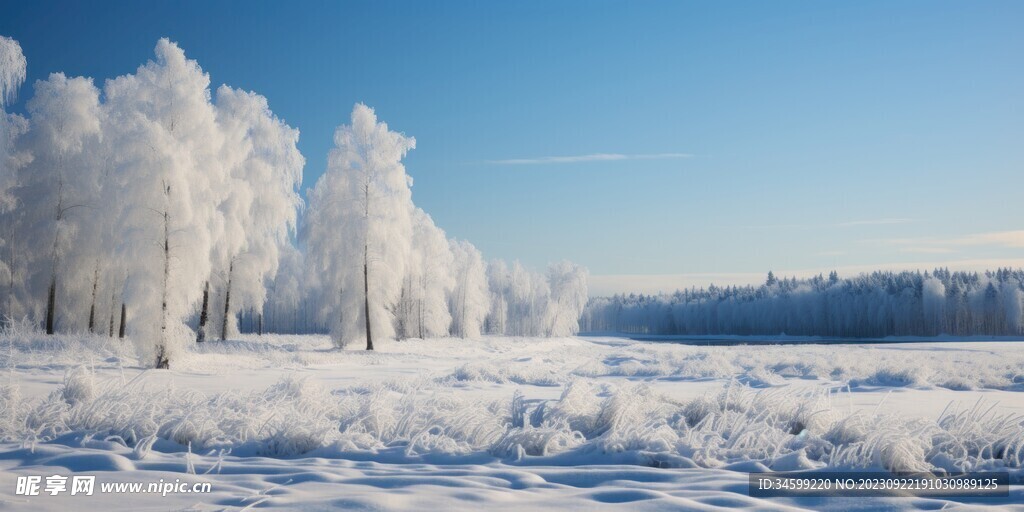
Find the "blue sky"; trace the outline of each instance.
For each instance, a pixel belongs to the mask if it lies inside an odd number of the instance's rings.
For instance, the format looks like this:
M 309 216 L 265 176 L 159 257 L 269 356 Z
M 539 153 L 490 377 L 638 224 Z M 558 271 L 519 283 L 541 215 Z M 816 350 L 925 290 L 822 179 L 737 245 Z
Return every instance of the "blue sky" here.
M 418 138 L 406 166 L 415 179 L 414 198 L 452 236 L 471 240 L 489 257 L 517 259 L 534 268 L 565 257 L 590 267 L 596 291 L 669 289 L 695 284 L 759 281 L 766 271 L 803 274 L 836 268 L 847 274 L 874 268 L 1024 266 L 1024 65 L 1024 2 L 652 2 L 149 2 L 55 3 L 0 0 L 0 33 L 20 40 L 29 62 L 29 83 L 55 70 L 102 80 L 133 71 L 150 57 L 159 36 L 177 41 L 210 74 L 214 86 L 226 83 L 266 95 L 274 112 L 301 131 L 300 147 L 307 159 L 304 189 L 322 174 L 334 127 L 346 121 L 354 103 L 367 102 L 393 128 Z M 13 109 L 20 110 L 31 91 L 26 85 Z

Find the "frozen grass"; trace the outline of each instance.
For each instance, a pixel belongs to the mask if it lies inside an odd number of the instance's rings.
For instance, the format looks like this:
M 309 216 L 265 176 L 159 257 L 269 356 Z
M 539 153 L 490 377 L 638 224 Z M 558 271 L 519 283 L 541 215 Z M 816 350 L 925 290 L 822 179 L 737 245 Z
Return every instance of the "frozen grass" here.
M 856 346 L 716 347 L 529 339 L 434 340 L 388 344 L 376 353 L 331 350 L 326 337 L 261 337 L 197 345 L 175 362 L 176 372 L 223 380 L 235 372 L 276 370 L 280 376 L 253 388 L 214 392 L 195 385 L 176 387 L 166 373 L 138 371 L 140 362 L 127 344 L 101 337 L 44 337 L 14 328 L 0 337 L 7 378 L 0 380 L 0 441 L 34 445 L 44 442 L 66 443 L 69 434 L 132 448 L 140 460 L 152 450 L 285 458 L 303 456 L 403 462 L 479 463 L 489 461 L 535 465 L 633 464 L 660 467 L 706 467 L 746 471 L 814 469 L 818 468 L 951 471 L 1007 469 L 1019 474 L 1024 466 L 1024 418 L 983 401 L 968 407 L 950 407 L 932 419 L 900 416 L 852 408 L 850 397 L 871 388 L 1021 389 L 1022 356 L 1014 351 L 971 347 L 882 349 Z M 721 379 L 721 392 L 680 400 L 657 390 L 659 383 L 696 381 Z M 47 395 L 28 396 L 18 384 L 21 372 L 64 375 Z M 328 389 L 309 378 L 313 368 L 328 375 L 359 371 L 366 373 Z M 826 386 L 787 386 L 794 381 L 821 381 Z
M 94 335 L 70 335 L 62 334 L 47 336 L 40 333 L 36 325 L 26 322 L 15 322 L 0 329 L 0 369 L 26 368 L 65 369 L 85 364 L 92 365 L 138 365 L 139 361 L 135 346 L 129 341 Z
M 1004 414 L 983 402 L 966 409 L 948 409 L 935 421 L 850 412 L 834 405 L 839 397 L 826 391 L 800 392 L 782 388 L 757 389 L 736 383 L 715 395 L 678 403 L 643 384 L 599 384 L 584 378 L 573 379 L 558 399 L 527 404 L 518 393 L 500 400 L 468 399 L 443 382 L 420 379 L 397 392 L 393 383 L 381 383 L 330 392 L 299 377 L 287 377 L 264 390 L 250 393 L 228 392 L 207 394 L 188 390 L 147 388 L 145 374 L 135 382 L 96 378 L 90 370 L 80 367 L 69 370 L 60 388 L 35 403 L 18 398 L 17 389 L 7 385 L 0 396 L 0 441 L 35 443 L 49 441 L 71 432 L 134 447 L 142 457 L 157 439 L 201 453 L 226 451 L 239 456 L 291 457 L 301 455 L 370 457 L 385 453 L 408 460 L 477 460 L 482 456 L 537 464 L 552 460 L 575 464 L 629 463 L 667 467 L 699 467 L 750 469 L 862 468 L 892 470 L 1020 470 L 1024 464 L 1024 417 Z

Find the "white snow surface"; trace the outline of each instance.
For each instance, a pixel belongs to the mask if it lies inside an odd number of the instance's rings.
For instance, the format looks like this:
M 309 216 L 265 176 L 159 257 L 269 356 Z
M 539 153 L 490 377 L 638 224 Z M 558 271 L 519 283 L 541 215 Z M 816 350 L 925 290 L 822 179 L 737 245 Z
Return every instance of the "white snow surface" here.
M 1020 483 L 1024 471 L 1024 341 L 944 341 L 874 345 L 695 346 L 608 337 L 437 339 L 384 343 L 374 352 L 335 349 L 328 336 L 251 336 L 194 346 L 172 362 L 172 370 L 146 370 L 127 342 L 87 336 L 42 336 L 11 331 L 0 339 L 0 510 L 241 510 L 245 509 L 446 510 L 634 509 L 639 510 L 845 510 L 1024 509 L 1024 487 L 1013 485 L 1009 498 L 947 500 L 919 498 L 752 498 L 747 495 L 747 473 L 771 470 L 1007 470 Z M 209 482 L 210 494 L 118 494 L 15 496 L 18 475 L 95 475 L 98 482 Z

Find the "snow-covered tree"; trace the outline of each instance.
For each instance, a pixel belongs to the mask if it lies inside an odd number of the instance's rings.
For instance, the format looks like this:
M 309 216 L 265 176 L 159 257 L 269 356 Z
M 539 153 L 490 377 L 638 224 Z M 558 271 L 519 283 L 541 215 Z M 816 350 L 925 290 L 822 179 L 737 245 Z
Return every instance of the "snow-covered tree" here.
M 488 288 L 487 269 L 481 252 L 469 242 L 452 240 L 450 246 L 453 257 L 452 272 L 455 280 L 453 288 L 449 296 L 449 307 L 452 319 L 451 335 L 462 338 L 478 338 L 482 332 L 485 320 L 490 309 L 490 292 Z
M 490 297 L 490 309 L 485 320 L 486 332 L 493 334 L 503 334 L 507 333 L 509 312 L 510 292 L 510 281 L 511 275 L 507 263 L 503 260 L 497 259 L 490 262 L 486 269 L 488 286 Z
M 1004 332 L 1015 333 L 1020 333 L 1024 328 L 1024 294 L 1024 289 L 1022 289 L 1020 280 L 1007 274 L 1004 279 L 1000 281 L 999 288 L 1002 295 L 998 298 L 1004 309 L 1003 314 L 1005 321 Z
M 30 155 L 18 149 L 16 144 L 20 136 L 27 131 L 28 123 L 22 116 L 6 113 L 6 106 L 16 98 L 18 89 L 25 80 L 27 63 L 19 43 L 13 39 L 0 35 L 0 216 L 0 251 L 0 276 L 6 288 L 3 304 L 3 319 L 24 316 L 27 312 L 26 307 L 16 298 L 23 289 L 23 273 L 19 272 L 22 254 L 17 251 L 18 240 L 15 225 L 18 216 L 11 213 L 17 201 L 11 192 L 16 182 L 17 171 L 31 159 Z
M 518 261 L 514 261 L 511 268 L 510 277 L 510 311 L 509 322 L 511 329 L 507 334 L 522 336 L 543 336 L 548 332 L 547 324 L 550 291 L 547 281 L 543 275 L 531 271 L 525 267 Z
M 28 316 L 51 332 L 88 332 L 131 338 L 156 366 L 166 368 L 185 343 L 210 337 L 226 338 L 237 332 L 239 317 L 258 331 L 265 325 L 297 332 L 315 332 L 328 324 L 338 345 L 362 339 L 371 350 L 375 337 L 478 336 L 486 323 L 489 332 L 525 335 L 571 333 L 580 287 L 574 267 L 555 266 L 547 276 L 499 262 L 487 269 L 480 252 L 467 242 L 450 241 L 426 212 L 413 207 L 410 178 L 401 162 L 416 140 L 388 129 L 368 106 L 356 104 L 349 125 L 338 127 L 327 170 L 310 194 L 311 205 L 301 230 L 302 251 L 291 244 L 302 204 L 298 192 L 304 159 L 297 149 L 298 132 L 273 115 L 264 96 L 221 86 L 213 100 L 208 75 L 174 43 L 163 39 L 156 44 L 155 57 L 132 73 L 106 81 L 100 91 L 91 79 L 55 73 L 36 83 L 26 119 L 0 110 L 0 274 L 7 291 L 0 305 L 4 318 Z M 25 78 L 25 59 L 16 41 L 0 36 L 0 107 L 5 107 Z
M 219 158 L 224 138 L 218 126 L 215 108 L 210 100 L 209 76 L 175 44 L 163 38 L 156 46 L 156 59 L 140 67 L 134 75 L 126 75 L 107 82 L 104 92 L 108 114 L 107 146 L 111 148 L 110 163 L 109 204 L 118 205 L 116 255 L 126 277 L 124 294 L 128 317 L 128 330 L 143 348 L 151 347 L 158 367 L 166 367 L 184 342 L 193 337 L 184 322 L 196 304 L 211 268 L 210 259 L 214 227 L 219 221 L 218 200 L 228 184 L 228 175 Z
M 434 224 L 433 220 L 422 209 L 416 208 L 412 216 L 413 227 L 411 248 L 397 311 L 398 337 L 403 338 L 421 338 L 443 336 L 448 333 L 452 317 L 448 309 L 447 295 L 454 285 L 455 280 L 452 275 L 453 256 L 444 232 Z
M 12 38 L 0 35 L 0 106 L 5 106 L 13 101 L 17 95 L 17 90 L 26 79 L 27 62 L 19 43 Z
M 323 318 L 331 323 L 334 340 L 341 346 L 359 339 L 365 340 L 367 350 L 373 350 L 373 338 L 394 338 L 394 308 L 400 297 L 412 236 L 412 219 L 411 180 L 401 162 L 406 153 L 415 147 L 415 139 L 389 130 L 386 123 L 378 121 L 373 109 L 358 103 L 351 114 L 351 125 L 340 126 L 335 133 L 335 147 L 330 153 L 327 169 L 311 192 L 305 236 L 312 283 L 318 288 Z
M 575 335 L 579 330 L 579 319 L 587 303 L 588 295 L 587 285 L 588 277 L 587 269 L 568 261 L 563 261 L 549 266 L 548 271 L 548 283 L 550 291 L 548 325 L 548 336 L 568 336 Z
M 714 335 L 776 335 L 780 334 L 849 337 L 871 337 L 948 334 L 957 335 L 1021 335 L 1023 271 L 1006 269 L 983 273 L 963 272 L 936 269 L 932 272 L 876 272 L 843 279 L 836 276 L 826 279 L 820 275 L 806 279 L 784 278 L 776 280 L 770 285 L 683 290 L 663 295 L 621 295 L 591 299 L 583 315 L 581 329 L 588 331 L 614 331 L 657 334 Z
M 228 184 L 219 203 L 220 222 L 215 227 L 211 261 L 215 273 L 214 288 L 217 292 L 211 301 L 208 291 L 209 282 L 204 284 L 205 307 L 200 312 L 199 338 L 205 338 L 207 328 L 216 327 L 214 335 L 224 339 L 237 331 L 237 312 L 244 309 L 262 310 L 266 297 L 266 285 L 276 274 L 282 249 L 290 245 L 290 237 L 296 226 L 298 210 L 302 203 L 297 188 L 301 182 L 304 159 L 297 147 L 299 133 L 271 113 L 266 97 L 221 85 L 217 92 L 216 101 L 218 123 L 225 136 L 221 157 L 229 173 Z M 213 319 L 209 324 L 204 324 L 203 318 Z
M 99 104 L 99 90 L 86 78 L 67 78 L 63 73 L 53 73 L 47 80 L 36 82 L 33 98 L 28 102 L 30 129 L 26 137 L 28 148 L 32 155 L 32 162 L 20 169 L 17 186 L 20 232 L 33 235 L 25 238 L 27 253 L 31 255 L 27 278 L 33 283 L 36 299 L 45 304 L 45 329 L 48 334 L 54 334 L 58 311 L 58 296 L 67 304 L 87 304 L 82 295 L 88 293 L 89 284 L 95 283 L 96 269 L 99 262 L 97 237 L 103 226 L 102 212 L 93 208 L 98 206 L 100 181 L 99 168 L 95 159 L 101 131 L 101 114 Z M 84 318 L 84 312 L 73 308 L 61 307 L 64 319 L 74 325 L 74 317 Z
M 529 270 L 517 261 L 510 266 L 499 259 L 489 265 L 487 271 L 491 297 L 491 310 L 487 317 L 487 329 L 488 333 L 521 336 L 564 336 L 576 332 L 570 324 L 579 320 L 581 296 L 585 298 L 587 274 L 585 269 L 569 262 L 552 265 L 547 276 Z M 552 295 L 552 286 L 557 286 L 557 296 Z
M 263 313 L 268 330 L 275 332 L 291 333 L 310 332 L 303 324 L 304 308 L 308 299 L 304 255 L 295 246 L 289 245 L 282 248 L 279 267 L 272 282 L 268 288 L 268 298 L 263 308 Z
M 935 277 L 926 277 L 922 283 L 922 305 L 925 322 L 934 327 L 929 334 L 938 334 L 945 331 L 944 321 L 945 317 L 946 289 L 944 283 L 939 279 Z

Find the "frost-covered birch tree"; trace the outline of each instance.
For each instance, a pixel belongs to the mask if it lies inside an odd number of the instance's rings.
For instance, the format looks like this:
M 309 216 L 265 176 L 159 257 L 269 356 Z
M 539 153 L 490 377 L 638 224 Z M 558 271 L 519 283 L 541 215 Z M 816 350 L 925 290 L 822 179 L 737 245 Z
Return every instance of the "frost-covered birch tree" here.
M 486 332 L 492 334 L 503 334 L 507 332 L 509 309 L 510 287 L 510 272 L 507 264 L 504 260 L 496 259 L 488 264 L 486 269 L 490 301 L 490 307 L 485 322 Z
M 490 306 L 490 296 L 488 285 L 486 265 L 479 250 L 467 241 L 451 240 L 450 245 L 453 256 L 452 271 L 455 282 L 448 299 L 452 319 L 451 335 L 462 338 L 476 338 L 481 335 Z
M 217 90 L 216 103 L 218 124 L 225 137 L 221 158 L 229 172 L 228 185 L 222 192 L 219 208 L 219 222 L 214 227 L 211 261 L 214 274 L 213 287 L 216 291 L 211 298 L 209 279 L 203 286 L 204 305 L 200 311 L 199 340 L 211 335 L 224 339 L 237 332 L 237 312 L 244 309 L 262 310 L 266 297 L 266 286 L 276 273 L 279 265 L 282 248 L 289 246 L 302 202 L 298 192 L 305 160 L 297 148 L 299 132 L 272 114 L 265 96 L 222 86 Z M 207 333 L 212 328 L 217 332 Z
M 262 312 L 267 319 L 266 323 L 269 329 L 275 332 L 296 333 L 304 331 L 302 324 L 302 316 L 303 308 L 308 296 L 308 288 L 306 284 L 306 278 L 304 254 L 291 244 L 282 248 L 279 267 L 268 290 L 268 297 Z
M 547 282 L 543 275 L 537 274 L 529 270 L 518 261 L 514 261 L 510 271 L 509 304 L 509 323 L 510 331 L 505 333 L 520 336 L 541 336 L 547 333 L 547 311 L 550 292 Z
M 553 270 L 549 277 L 499 262 L 488 270 L 479 252 L 469 242 L 450 242 L 426 212 L 413 207 L 410 178 L 401 162 L 416 140 L 388 129 L 368 106 L 356 104 L 349 125 L 338 127 L 327 170 L 310 194 L 311 206 L 303 223 L 301 252 L 291 244 L 302 202 L 298 193 L 304 159 L 297 149 L 298 132 L 273 115 L 264 96 L 222 86 L 212 98 L 209 76 L 173 42 L 162 38 L 155 47 L 155 58 L 129 74 L 106 81 L 101 92 L 90 79 L 55 73 L 35 84 L 27 118 L 0 111 L 0 276 L 7 287 L 1 310 L 5 318 L 27 316 L 51 332 L 88 332 L 130 338 L 157 367 L 167 368 L 186 342 L 236 334 L 239 315 L 263 329 L 263 314 L 272 311 L 271 326 L 287 325 L 292 332 L 314 332 L 328 324 L 338 346 L 362 339 L 371 350 L 376 338 L 479 335 L 485 323 L 489 332 L 523 335 L 569 332 L 577 296 L 554 283 L 573 279 Z M 5 107 L 25 78 L 25 59 L 16 41 L 0 36 L 0 105 Z M 988 295 L 972 301 L 990 310 Z M 192 333 L 188 324 L 196 319 L 199 329 Z
M 27 277 L 33 285 L 35 299 L 46 305 L 44 323 L 47 334 L 55 333 L 60 298 L 61 313 L 69 327 L 85 314 L 74 305 L 89 303 L 83 297 L 96 272 L 97 258 L 97 233 L 102 229 L 103 219 L 98 209 L 100 178 L 95 158 L 101 131 L 101 113 L 99 105 L 99 91 L 88 78 L 68 78 L 62 73 L 54 73 L 46 80 L 35 82 L 33 98 L 27 103 L 31 126 L 26 137 L 27 150 L 32 154 L 32 162 L 22 167 L 18 175 L 16 193 L 18 197 L 19 221 L 24 224 L 19 229 L 25 236 L 27 255 L 31 255 Z
M 18 154 L 15 146 L 17 139 L 27 128 L 24 118 L 6 112 L 6 106 L 16 98 L 18 90 L 26 78 L 27 63 L 19 43 L 14 39 L 0 35 L 0 207 L 6 210 L 13 206 L 13 198 L 8 194 L 14 182 L 15 172 L 24 162 L 27 156 Z
M 224 137 L 216 122 L 216 112 L 210 100 L 209 78 L 195 61 L 187 59 L 180 47 L 163 38 L 156 46 L 156 59 L 140 67 L 134 75 L 126 75 L 107 82 L 105 89 L 108 113 L 112 165 L 111 202 L 118 205 L 116 253 L 126 275 L 125 292 L 129 331 L 142 348 L 150 350 L 157 367 L 166 367 L 192 334 L 184 322 L 198 300 L 204 282 L 209 274 L 213 227 L 218 221 L 218 200 L 227 183 L 227 174 L 219 158 Z
M 579 320 L 582 313 L 587 304 L 588 294 L 588 274 L 586 269 L 581 266 L 568 261 L 564 261 L 548 266 L 548 282 L 550 293 L 548 312 L 548 336 L 571 336 L 579 332 Z
M 9 37 L 0 35 L 0 106 L 5 106 L 13 101 L 17 96 L 17 90 L 26 79 L 27 62 L 20 45 L 17 41 Z
M 549 331 L 550 288 L 545 276 L 531 271 L 516 260 L 511 266 L 500 260 L 494 260 L 487 269 L 491 292 L 491 311 L 488 316 L 487 324 L 489 333 L 519 336 L 545 336 Z
M 0 220 L 0 242 L 2 249 L 0 256 L 0 276 L 6 288 L 2 304 L 4 319 L 19 317 L 27 313 L 26 307 L 16 297 L 23 285 L 23 280 L 18 270 L 21 265 L 16 247 L 18 242 L 14 223 L 18 217 L 13 211 L 16 201 L 12 191 L 16 181 L 17 171 L 30 160 L 30 156 L 16 148 L 20 136 L 27 131 L 28 121 L 19 115 L 7 113 L 6 106 L 16 98 L 17 91 L 26 78 L 27 63 L 19 43 L 13 39 L 0 35 Z
M 390 130 L 386 123 L 379 122 L 373 109 L 358 103 L 351 114 L 351 124 L 338 127 L 334 137 L 335 145 L 329 156 L 327 170 L 312 190 L 305 233 L 311 284 L 317 287 L 322 318 L 330 323 L 334 340 L 340 346 L 359 340 L 365 340 L 367 350 L 373 350 L 374 337 L 386 339 L 395 337 L 395 309 L 400 297 L 412 236 L 412 218 L 411 181 L 401 161 L 407 152 L 415 147 L 415 139 Z
M 444 233 L 422 209 L 415 208 L 412 218 L 413 227 L 411 248 L 397 311 L 398 333 L 399 338 L 418 338 L 435 337 L 447 335 L 451 321 L 451 315 L 448 309 L 447 296 L 454 284 L 452 269 L 453 256 Z

